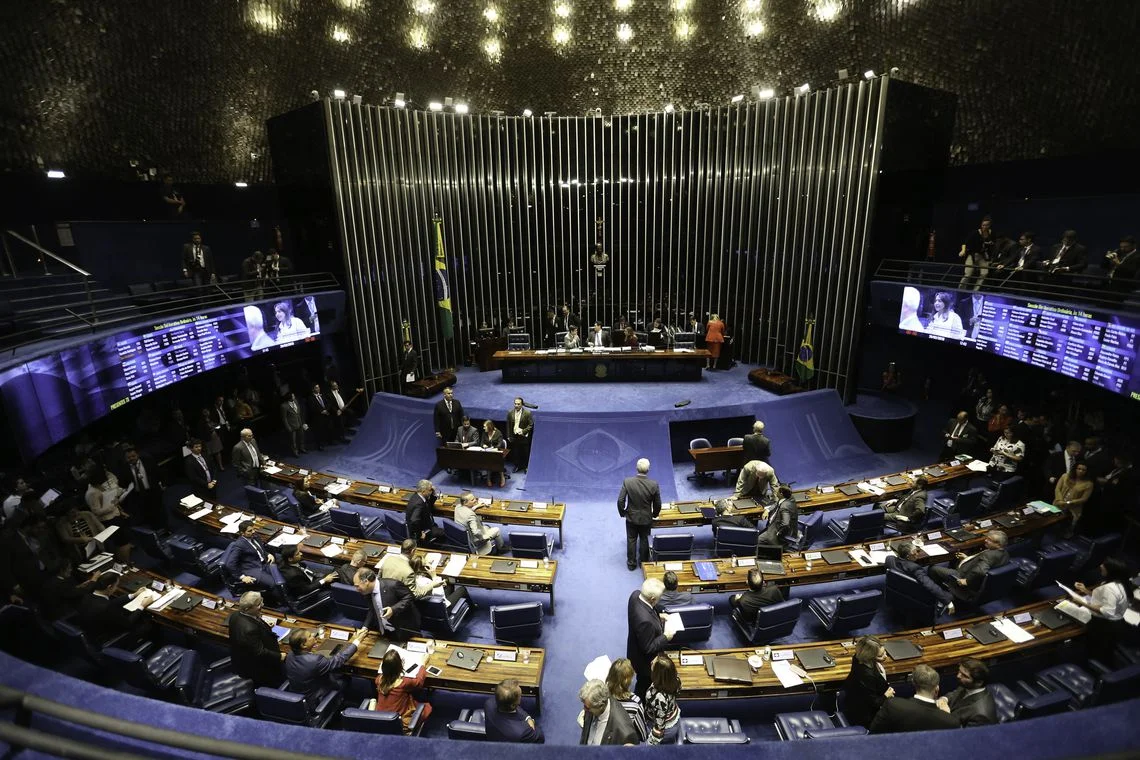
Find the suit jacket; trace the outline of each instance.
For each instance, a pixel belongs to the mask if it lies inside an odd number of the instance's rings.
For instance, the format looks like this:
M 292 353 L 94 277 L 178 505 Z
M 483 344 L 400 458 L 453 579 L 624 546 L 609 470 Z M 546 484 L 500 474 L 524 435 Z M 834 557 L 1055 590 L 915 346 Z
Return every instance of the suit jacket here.
M 234 579 L 242 575 L 254 575 L 264 570 L 268 562 L 268 557 L 272 556 L 272 551 L 259 539 L 255 537 L 251 538 L 240 537 L 234 541 L 226 555 L 225 567 Z M 257 549 L 261 550 L 260 555 Z
M 258 616 L 235 612 L 227 620 L 232 667 L 235 673 L 243 677 L 252 679 L 259 686 L 279 687 L 282 680 L 282 665 L 278 640 L 270 627 Z
M 983 551 L 967 560 L 958 567 L 958 573 L 968 581 L 965 587 L 955 584 L 951 584 L 950 589 L 953 594 L 963 599 L 969 600 L 975 597 L 986 575 L 990 569 L 1001 567 L 1008 563 L 1009 556 L 1005 549 L 994 549 Z
M 528 721 L 532 718 L 521 707 L 517 707 L 513 713 L 503 713 L 499 711 L 493 695 L 484 702 L 485 726 L 488 741 L 498 741 L 522 743 L 544 743 L 544 737 L 541 727 L 536 724 L 532 727 Z
M 147 490 L 144 494 L 141 490 L 141 485 L 136 485 L 125 499 L 121 499 L 121 503 L 129 512 L 133 512 L 135 507 L 146 496 L 153 498 L 158 498 L 162 490 L 160 471 L 155 461 L 150 456 L 140 455 L 139 462 L 147 483 Z M 124 461 L 117 468 L 116 475 L 121 486 L 125 488 L 134 484 L 133 468 Z
M 397 581 L 378 577 L 375 582 L 380 585 L 384 605 L 393 609 L 393 615 L 388 621 L 395 629 L 394 637 L 404 639 L 420 635 L 421 619 L 419 611 L 414 602 L 414 596 L 405 585 Z M 380 631 L 380 610 L 375 609 L 375 605 L 370 602 L 375 598 L 370 596 L 369 611 L 363 626 Z
M 413 348 L 404 353 L 401 362 L 401 379 L 408 374 L 414 374 L 417 378 L 419 375 L 418 368 L 419 362 L 419 358 L 417 353 Z
M 563 347 L 567 349 L 574 349 L 582 347 L 582 336 L 576 334 L 572 337 L 568 332 L 563 341 Z
M 279 569 L 286 588 L 291 597 L 295 599 L 302 597 L 322 587 L 316 575 L 303 565 L 296 565 L 284 565 Z
M 583 345 L 588 346 L 595 346 L 595 332 L 591 329 L 583 339 Z M 607 347 L 611 345 L 611 340 L 610 331 L 604 330 L 604 329 L 600 331 L 602 336 L 602 346 Z
M 261 462 L 255 460 L 253 454 L 251 454 L 247 445 L 244 441 L 239 440 L 232 449 L 231 454 L 231 462 L 239 477 L 246 478 L 252 473 L 260 468 Z M 257 446 L 256 442 L 252 442 L 259 459 L 261 454 L 260 450 Z
M 617 508 L 620 516 L 624 518 L 633 525 L 651 525 L 654 518 L 659 515 L 662 505 L 659 484 L 646 476 L 637 476 L 624 478 L 617 502 Z
M 1069 272 L 1076 273 L 1083 272 L 1087 266 L 1087 250 L 1085 246 L 1076 242 L 1075 244 L 1067 248 L 1056 266 L 1060 268 L 1066 268 Z M 1062 242 L 1052 246 L 1046 265 L 1051 264 L 1057 257 L 1063 246 Z
M 619 700 L 611 697 L 609 701 L 609 717 L 600 742 L 601 745 L 613 745 L 640 744 L 640 737 L 632 720 Z M 580 746 L 588 743 L 591 728 L 596 718 L 588 709 L 585 713 L 584 723 L 580 737 Z
M 433 530 L 436 526 L 432 517 L 432 511 L 436 498 L 434 494 L 427 500 L 417 492 L 409 498 L 405 511 L 405 521 L 408 531 L 409 537 L 413 538 L 418 541 L 422 540 L 425 534 Z
M 292 402 L 286 401 L 281 404 L 281 412 L 283 425 L 286 431 L 296 431 L 302 429 L 305 417 L 304 412 L 304 406 L 298 401 Z
M 658 613 L 643 601 L 639 590 L 631 593 L 627 603 L 627 621 L 628 625 L 626 654 L 639 678 L 648 680 L 653 659 L 670 644 L 664 635 L 664 625 Z
M 406 586 L 410 591 L 414 592 L 416 586 L 414 573 L 407 557 L 401 553 L 386 553 L 380 560 L 377 572 L 380 578 L 398 582 Z
M 182 265 L 184 269 L 192 274 L 197 271 L 204 271 L 210 274 L 215 274 L 215 268 L 211 250 L 208 245 L 201 244 L 204 266 L 199 268 L 194 251 L 194 247 L 192 243 L 185 243 L 182 247 Z
M 306 516 L 311 516 L 317 513 L 320 507 L 317 503 L 315 498 L 310 491 L 293 490 L 293 497 L 296 502 L 299 509 Z
M 217 475 L 213 470 L 205 471 L 194 456 L 186 456 L 184 459 L 184 471 L 188 480 L 190 481 L 196 493 L 207 490 L 210 480 L 216 479 Z M 207 459 L 207 467 L 210 467 Z M 205 453 L 202 458 L 205 459 Z
M 319 425 L 327 425 L 331 420 L 334 408 L 329 404 L 335 404 L 330 397 L 327 397 L 322 393 L 320 398 L 324 405 L 318 403 L 316 395 L 310 394 L 306 399 L 306 407 L 308 419 L 313 422 Z M 328 411 L 328 416 L 322 413 Z
M 946 695 L 952 715 L 958 719 L 963 727 L 992 724 L 996 724 L 998 720 L 996 705 L 992 696 L 986 689 L 967 697 L 965 688 L 960 687 Z
M 905 732 L 960 728 L 959 720 L 949 713 L 944 712 L 935 705 L 921 700 L 895 697 L 884 701 L 869 728 L 871 734 L 882 733 Z
M 310 712 L 315 712 L 321 692 L 330 689 L 339 689 L 339 684 L 331 677 L 357 652 L 357 645 L 349 641 L 332 657 L 316 653 L 288 654 L 285 663 L 285 673 L 288 680 L 289 691 L 303 694 L 307 697 L 307 701 Z
M 771 545 L 780 545 L 783 539 L 790 534 L 794 535 L 798 528 L 798 508 L 794 499 L 788 498 L 780 500 L 774 510 L 770 513 L 768 523 L 764 531 L 759 538 L 759 543 Z
M 976 316 L 981 317 L 981 307 L 982 309 L 990 296 L 982 296 L 981 305 L 978 310 L 975 310 L 974 301 L 972 295 L 966 295 L 959 300 L 954 310 L 959 314 L 964 329 L 967 336 L 973 338 L 977 338 L 981 323 L 971 324 L 971 320 Z M 971 396 L 978 394 L 971 394 Z
M 1015 268 L 1021 260 L 1023 252 L 1027 249 L 1022 246 L 1015 244 L 998 263 L 1003 265 L 1007 268 Z M 1030 245 L 1022 267 L 1024 269 L 1030 269 L 1040 257 L 1042 250 L 1041 246 L 1034 243 Z
M 952 453 L 957 454 L 968 453 L 977 440 L 977 429 L 972 423 L 967 422 L 961 436 L 957 440 L 953 441 L 946 439 L 946 445 L 950 448 Z M 956 419 L 951 419 L 945 428 L 945 433 L 952 434 L 957 427 L 958 423 Z
M 770 439 L 761 433 L 759 434 L 749 434 L 743 437 L 743 461 L 746 462 L 754 460 L 761 460 L 767 462 L 771 459 L 771 450 Z
M 452 400 L 452 411 L 448 412 L 445 400 L 441 399 L 435 405 L 433 417 L 435 432 L 440 433 L 444 442 L 455 440 L 456 431 L 461 427 L 464 414 L 463 405 L 456 399 Z
M 529 436 L 533 430 L 533 416 L 530 411 L 524 407 L 524 408 L 516 414 L 519 416 L 519 423 L 524 436 Z M 505 434 L 508 439 L 512 439 L 515 435 L 514 431 L 516 412 L 513 407 L 507 412 Z
M 746 590 L 741 594 L 739 599 L 734 604 L 740 608 L 745 621 L 752 624 L 756 619 L 761 608 L 779 603 L 784 601 L 782 593 L 776 585 L 769 583 L 765 583 L 760 591 Z
M 461 426 L 456 430 L 455 441 L 464 444 L 474 445 L 479 443 L 481 439 L 481 434 L 478 427 L 472 425 L 466 430 Z
M 869 727 L 886 699 L 885 694 L 889 683 L 877 667 L 864 665 L 852 658 L 851 669 L 843 685 L 843 712 L 850 724 Z
M 662 595 L 659 601 L 658 606 L 663 609 L 673 607 L 686 606 L 693 603 L 693 597 L 692 593 L 685 591 L 670 591 L 666 590 Z
M 888 509 L 888 519 L 893 516 L 901 516 L 907 518 L 908 522 L 913 525 L 920 521 L 925 513 L 928 494 L 926 490 L 916 488 Z
M 1140 273 L 1140 251 L 1136 251 L 1126 257 L 1121 257 L 1121 262 L 1112 268 L 1112 280 L 1114 284 L 1120 282 L 1122 287 L 1132 287 L 1134 283 L 1123 281 L 1136 279 Z
M 923 566 L 917 563 L 892 554 L 887 556 L 885 563 L 885 567 L 896 570 L 912 578 L 918 578 L 920 571 L 926 570 Z

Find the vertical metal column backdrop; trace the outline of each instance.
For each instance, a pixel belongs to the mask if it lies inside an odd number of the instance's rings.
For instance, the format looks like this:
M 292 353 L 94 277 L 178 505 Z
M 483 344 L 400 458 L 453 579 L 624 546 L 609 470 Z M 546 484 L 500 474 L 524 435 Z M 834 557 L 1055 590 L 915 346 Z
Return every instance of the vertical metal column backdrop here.
M 869 222 L 876 183 L 889 78 L 879 77 L 800 96 L 682 112 L 606 117 L 518 117 L 414 111 L 325 100 L 333 188 L 337 199 L 359 357 L 370 389 L 397 390 L 402 320 L 408 320 L 426 369 L 454 366 L 467 354 L 467 341 L 481 324 L 501 327 L 508 315 L 523 319 L 537 341 L 543 310 L 566 300 L 582 310 L 583 320 L 607 323 L 630 310 L 681 325 L 686 314 L 720 313 L 733 337 L 737 359 L 791 371 L 806 317 L 815 317 L 815 366 L 819 384 L 845 393 L 853 375 Z M 441 217 L 455 321 L 455 340 L 443 342 L 433 292 L 434 214 Z M 597 277 L 590 262 L 597 216 L 604 218 L 604 246 L 611 259 L 603 277 Z

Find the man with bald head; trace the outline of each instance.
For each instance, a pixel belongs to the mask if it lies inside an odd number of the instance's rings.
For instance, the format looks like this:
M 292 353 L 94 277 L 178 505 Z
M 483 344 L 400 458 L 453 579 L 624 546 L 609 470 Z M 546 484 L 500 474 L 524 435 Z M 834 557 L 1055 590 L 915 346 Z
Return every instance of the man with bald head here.
M 917 317 L 917 313 L 921 303 L 921 294 L 915 287 L 904 287 L 900 317 L 899 329 L 914 332 L 923 332 L 925 328 Z
M 234 446 L 231 453 L 232 464 L 240 479 L 247 485 L 260 485 L 261 468 L 268 458 L 260 452 L 251 428 L 245 428 L 240 431 L 240 439 Z

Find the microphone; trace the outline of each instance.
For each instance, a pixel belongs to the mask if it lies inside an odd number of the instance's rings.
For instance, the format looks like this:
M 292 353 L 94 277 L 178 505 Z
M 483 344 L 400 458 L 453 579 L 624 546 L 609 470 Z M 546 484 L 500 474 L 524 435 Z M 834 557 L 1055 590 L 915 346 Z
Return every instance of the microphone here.
M 674 404 L 674 408 L 681 408 L 687 406 L 691 404 L 691 399 L 684 399 L 686 400 L 679 401 Z
M 522 405 L 526 408 L 535 410 L 539 410 L 539 405 L 522 400 Z

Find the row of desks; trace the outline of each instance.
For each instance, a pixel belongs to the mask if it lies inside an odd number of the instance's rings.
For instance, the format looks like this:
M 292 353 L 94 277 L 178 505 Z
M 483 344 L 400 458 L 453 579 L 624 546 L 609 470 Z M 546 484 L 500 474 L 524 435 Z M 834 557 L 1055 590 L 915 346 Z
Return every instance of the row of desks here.
M 891 546 L 920 536 L 924 545 L 942 547 L 946 554 L 923 554 L 916 562 L 931 564 L 951 559 L 956 552 L 971 554 L 981 550 L 985 532 L 994 529 L 1004 530 L 1010 539 L 1042 534 L 1049 527 L 1065 522 L 1069 519 L 1067 512 L 1040 514 L 1028 507 L 1020 507 L 963 525 L 958 530 L 970 533 L 970 538 L 958 541 L 945 531 L 924 531 L 919 534 L 898 536 L 890 539 Z M 861 549 L 865 551 L 886 549 L 886 538 L 881 542 L 840 546 L 819 550 L 784 554 L 785 575 L 766 575 L 766 580 L 781 586 L 797 586 L 831 582 L 846 578 L 852 578 L 885 573 L 884 565 L 865 566 L 854 560 L 831 565 L 821 556 L 823 552 L 848 552 Z M 678 589 L 694 593 L 721 593 L 747 589 L 747 567 L 732 567 L 732 558 L 642 563 L 645 578 L 660 578 L 670 569 L 678 575 Z M 700 561 L 711 562 L 717 567 L 718 579 L 706 581 L 698 577 L 694 565 Z M 1008 522 L 1008 527 L 995 521 L 1000 518 Z M 751 561 L 739 558 L 738 563 Z
M 496 557 L 468 555 L 459 555 L 467 557 L 467 562 L 454 580 L 461 585 L 489 589 L 545 593 L 549 595 L 551 615 L 555 606 L 554 586 L 558 563 L 553 561 L 510 559 L 516 566 L 515 572 L 510 574 L 492 572 L 491 566 Z M 343 537 L 317 531 L 308 531 L 307 535 L 315 537 L 322 536 L 329 538 L 328 546 L 338 545 L 341 551 L 331 558 L 317 548 L 301 544 L 304 559 L 320 562 L 340 564 L 348 562 L 358 549 L 371 556 L 368 564 L 373 564 L 383 553 L 399 551 L 399 546 L 389 543 Z M 203 505 L 188 508 L 179 504 L 177 511 L 186 518 L 207 506 L 212 506 L 211 512 L 193 521 L 204 530 L 219 535 L 229 535 L 236 538 L 237 534 L 222 534 L 223 519 L 242 511 L 223 505 Z M 254 515 L 257 526 L 273 530 L 276 534 L 297 532 L 296 526 Z M 446 565 L 453 553 L 421 547 L 416 553 L 421 556 L 438 552 L 442 557 L 437 572 Z M 524 562 L 533 567 L 522 566 Z
M 695 349 L 686 351 L 668 350 L 589 350 L 558 352 L 520 351 L 497 351 L 493 358 L 500 363 L 504 382 L 581 381 L 691 381 L 698 380 L 711 355 L 706 349 Z

